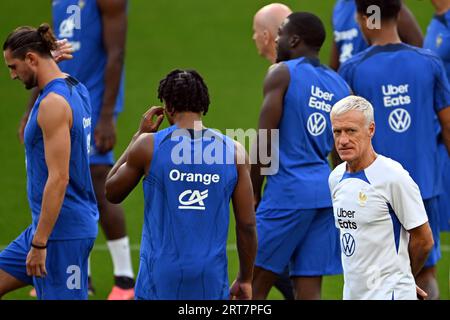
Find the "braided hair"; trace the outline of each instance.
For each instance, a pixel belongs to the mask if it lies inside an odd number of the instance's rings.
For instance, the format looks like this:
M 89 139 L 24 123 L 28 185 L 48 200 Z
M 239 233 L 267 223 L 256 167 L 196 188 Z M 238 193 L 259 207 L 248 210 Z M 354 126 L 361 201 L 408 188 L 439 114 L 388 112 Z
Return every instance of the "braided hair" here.
M 32 51 L 37 53 L 44 57 L 52 57 L 51 51 L 57 49 L 56 38 L 51 28 L 47 23 L 42 23 L 37 29 L 32 27 L 27 26 L 19 27 L 9 34 L 3 45 L 3 50 L 11 49 L 12 56 L 23 60 L 28 52 Z
M 208 89 L 199 73 L 194 70 L 182 70 L 176 69 L 169 73 L 165 78 L 160 81 L 158 91 L 158 99 L 166 104 L 167 108 L 171 111 L 181 112 L 186 111 L 206 114 L 210 103 Z

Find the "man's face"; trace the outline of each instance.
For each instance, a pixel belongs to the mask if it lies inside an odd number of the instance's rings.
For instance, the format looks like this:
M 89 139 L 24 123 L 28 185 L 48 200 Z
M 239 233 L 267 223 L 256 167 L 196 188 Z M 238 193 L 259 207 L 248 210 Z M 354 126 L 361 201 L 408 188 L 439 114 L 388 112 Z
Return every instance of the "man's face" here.
M 286 61 L 290 59 L 290 37 L 287 28 L 288 22 L 289 24 L 289 20 L 290 19 L 286 18 L 281 25 L 278 30 L 278 34 L 275 40 L 276 44 L 277 52 L 277 57 L 276 62 Z
M 265 51 L 265 49 L 264 29 L 262 25 L 258 20 L 259 20 L 257 16 L 255 16 L 253 23 L 253 36 L 252 38 L 254 41 L 259 55 L 264 56 Z
M 360 110 L 352 110 L 339 115 L 333 116 L 331 120 L 336 149 L 340 157 L 344 161 L 351 162 L 360 158 L 368 149 L 371 144 L 371 139 L 374 133 L 375 127 L 374 123 L 367 125 L 364 115 Z
M 33 53 L 28 53 L 24 60 L 19 59 L 13 57 L 11 51 L 8 49 L 4 51 L 4 59 L 6 64 L 10 71 L 11 79 L 15 80 L 17 79 L 21 81 L 25 85 L 26 89 L 31 89 L 37 85 L 37 76 L 35 71 L 33 71 L 32 64 L 34 64 L 30 61 L 34 58 L 29 56 Z

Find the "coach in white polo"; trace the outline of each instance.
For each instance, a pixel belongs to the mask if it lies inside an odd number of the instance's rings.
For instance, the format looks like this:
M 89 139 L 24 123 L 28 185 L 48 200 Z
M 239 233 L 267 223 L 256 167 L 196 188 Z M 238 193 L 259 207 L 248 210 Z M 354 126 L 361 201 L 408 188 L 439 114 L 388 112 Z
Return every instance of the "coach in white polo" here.
M 334 105 L 331 112 L 331 119 L 336 149 L 343 163 L 336 167 L 329 177 L 329 184 L 332 196 L 336 226 L 340 231 L 340 235 L 344 276 L 343 299 L 417 299 L 418 295 L 427 296 L 420 288 L 416 288 L 414 276 L 420 271 L 433 245 L 432 235 L 419 189 L 408 173 L 398 162 L 378 154 L 373 149 L 371 140 L 375 132 L 375 125 L 372 105 L 362 97 L 350 96 L 341 100 Z

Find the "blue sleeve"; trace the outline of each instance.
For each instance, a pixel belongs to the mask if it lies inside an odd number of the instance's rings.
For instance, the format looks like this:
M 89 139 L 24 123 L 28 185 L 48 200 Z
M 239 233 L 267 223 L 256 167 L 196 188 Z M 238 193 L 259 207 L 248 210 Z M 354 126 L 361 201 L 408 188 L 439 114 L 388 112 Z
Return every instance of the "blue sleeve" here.
M 450 86 L 446 71 L 441 59 L 435 55 L 432 60 L 434 73 L 435 77 L 434 94 L 434 107 L 436 114 L 450 105 Z

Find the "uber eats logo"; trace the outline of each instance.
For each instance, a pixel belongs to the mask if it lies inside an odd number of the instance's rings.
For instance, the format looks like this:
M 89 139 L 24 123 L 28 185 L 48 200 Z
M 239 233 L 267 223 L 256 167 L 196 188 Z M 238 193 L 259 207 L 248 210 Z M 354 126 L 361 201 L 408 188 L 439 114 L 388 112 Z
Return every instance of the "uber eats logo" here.
M 338 224 L 341 229 L 357 229 L 357 223 L 351 220 L 355 218 L 355 211 L 349 210 L 345 210 L 342 208 L 337 208 L 336 212 L 337 220 Z
M 332 107 L 332 101 L 334 94 L 326 91 L 317 86 L 312 85 L 311 88 L 311 95 L 309 99 L 308 106 L 317 110 L 328 112 L 330 112 Z M 309 117 L 307 121 L 307 128 L 310 134 L 314 136 L 319 136 L 325 131 L 327 124 L 325 116 L 321 113 L 317 112 L 313 112 Z
M 406 106 L 412 103 L 411 98 L 409 95 L 409 85 L 407 84 L 395 85 L 390 84 L 386 85 L 382 85 L 383 102 L 385 107 L 393 107 Z M 405 132 L 410 127 L 411 123 L 411 117 L 408 111 L 404 108 L 394 108 L 390 113 L 388 119 L 388 123 L 391 129 L 396 132 L 399 133 Z

